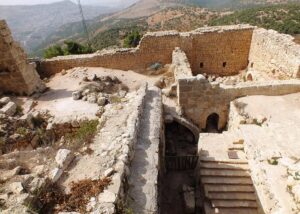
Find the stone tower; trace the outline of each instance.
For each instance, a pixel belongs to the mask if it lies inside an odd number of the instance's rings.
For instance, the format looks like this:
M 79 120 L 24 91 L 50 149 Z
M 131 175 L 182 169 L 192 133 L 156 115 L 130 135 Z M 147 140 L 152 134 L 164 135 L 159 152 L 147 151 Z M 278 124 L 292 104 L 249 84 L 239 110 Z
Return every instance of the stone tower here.
M 27 58 L 26 54 L 19 44 L 13 40 L 11 33 L 5 21 L 0 19 L 0 92 L 14 93 L 21 95 L 30 95 L 35 92 L 39 92 L 45 89 L 45 86 L 41 80 L 33 64 L 28 64 L 26 60 Z

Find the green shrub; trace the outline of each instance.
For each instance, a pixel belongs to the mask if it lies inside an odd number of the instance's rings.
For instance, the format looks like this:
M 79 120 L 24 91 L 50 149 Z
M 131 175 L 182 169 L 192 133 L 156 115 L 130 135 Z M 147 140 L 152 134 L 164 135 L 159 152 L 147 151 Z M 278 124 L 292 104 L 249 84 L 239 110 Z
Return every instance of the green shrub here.
M 16 133 L 23 136 L 25 136 L 30 132 L 24 127 L 19 127 L 18 129 L 17 127 Z
M 283 4 L 281 5 L 276 5 L 270 6 L 258 7 L 242 10 L 237 11 L 232 14 L 223 16 L 224 17 L 212 19 L 209 23 L 209 25 L 226 25 L 246 23 L 256 26 L 275 30 L 281 33 L 290 34 L 300 34 L 300 4 Z
M 125 38 L 124 43 L 124 47 L 128 48 L 133 47 L 137 47 L 141 39 L 141 35 L 140 35 L 139 31 L 135 30 L 127 34 L 127 36 Z
M 68 55 L 77 54 L 86 54 L 94 52 L 94 51 L 90 46 L 86 46 L 73 41 L 65 41 L 63 46 L 56 45 L 52 46 L 45 50 L 44 55 L 45 58 L 50 58 L 58 56 Z
M 53 45 L 55 46 L 52 46 L 45 50 L 44 55 L 45 58 L 50 58 L 58 56 L 60 56 L 64 55 L 64 52 L 62 48 L 58 45 Z
M 23 110 L 25 109 L 21 108 L 23 107 L 18 105 L 16 109 L 16 114 L 20 115 L 23 114 Z
M 79 128 L 73 133 L 67 134 L 66 136 L 68 141 L 78 143 L 90 143 L 94 137 L 96 133 L 98 124 L 99 123 L 98 120 L 92 120 L 90 121 L 86 121 L 82 123 L 81 122 L 80 128 Z
M 91 53 L 93 52 L 92 48 L 89 46 L 85 46 L 80 44 L 73 41 L 66 41 L 64 42 L 65 46 L 63 50 L 64 51 L 64 55 L 80 54 L 84 54 Z

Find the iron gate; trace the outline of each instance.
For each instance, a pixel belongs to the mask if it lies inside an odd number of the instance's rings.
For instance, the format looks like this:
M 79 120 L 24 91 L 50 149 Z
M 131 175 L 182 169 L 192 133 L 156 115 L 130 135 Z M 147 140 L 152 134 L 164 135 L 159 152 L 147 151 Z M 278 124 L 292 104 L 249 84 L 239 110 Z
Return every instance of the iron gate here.
M 165 157 L 166 169 L 169 170 L 194 170 L 197 165 L 198 160 L 199 156 L 167 156 Z

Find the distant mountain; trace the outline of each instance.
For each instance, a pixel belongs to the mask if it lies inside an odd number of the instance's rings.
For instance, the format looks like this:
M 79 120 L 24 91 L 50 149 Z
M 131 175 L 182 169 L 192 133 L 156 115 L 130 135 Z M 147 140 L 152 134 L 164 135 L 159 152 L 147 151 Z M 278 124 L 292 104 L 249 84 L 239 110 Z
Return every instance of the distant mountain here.
M 140 0 L 99 0 L 84 0 L 80 2 L 85 5 L 94 5 L 103 6 L 119 8 L 124 8 L 128 7 L 133 4 L 139 1 Z
M 260 7 L 251 8 L 237 11 L 233 13 L 226 16 L 220 17 L 210 21 L 209 24 L 212 25 L 228 25 L 246 23 L 256 26 L 262 27 L 268 29 L 272 29 L 282 33 L 294 35 L 296 34 L 300 34 L 300 3 L 295 4 L 276 5 Z
M 0 19 L 5 19 L 12 31 L 15 39 L 20 42 L 25 47 L 27 51 L 31 51 L 44 42 L 44 40 L 48 35 L 52 33 L 58 29 L 63 25 L 74 22 L 77 22 L 81 20 L 78 5 L 70 1 L 67 0 L 59 2 L 50 4 L 45 4 L 29 6 L 0 6 Z M 103 14 L 106 14 L 114 11 L 114 9 L 105 7 L 97 6 L 92 6 L 84 5 L 83 8 L 84 14 L 86 19 L 91 19 Z
M 248 23 L 269 28 L 274 28 L 273 18 L 264 20 L 264 25 L 260 25 L 259 20 L 259 13 L 253 24 L 251 21 L 251 16 L 246 12 L 239 16 L 239 12 L 241 8 L 258 8 L 263 5 L 262 10 L 268 10 L 264 5 L 274 5 L 274 1 L 283 3 L 284 0 L 141 0 L 128 7 L 116 12 L 96 17 L 87 21 L 88 28 L 92 45 L 96 49 L 101 49 L 113 46 L 117 46 L 122 47 L 123 41 L 128 32 L 133 30 L 137 30 L 144 34 L 147 31 L 170 30 L 187 31 L 207 25 L 230 23 Z M 45 49 L 51 45 L 56 44 L 61 44 L 66 40 L 73 40 L 84 44 L 88 41 L 83 31 L 82 24 L 78 16 L 73 15 L 78 20 L 70 23 L 57 20 L 55 15 L 48 15 L 59 23 L 53 26 L 50 18 L 45 18 L 45 23 L 40 23 L 40 29 L 47 30 L 51 25 L 52 31 L 45 32 L 43 37 L 39 36 L 35 40 L 30 37 L 29 38 L 35 43 L 31 45 L 30 53 L 33 55 L 42 56 Z M 282 32 L 298 32 L 292 29 L 298 26 L 293 17 L 293 20 L 287 22 L 286 30 L 278 29 Z M 292 13 L 282 14 L 283 18 L 289 20 L 292 16 L 295 17 L 300 17 L 296 10 Z M 207 6 L 213 4 L 213 9 L 205 9 L 200 3 Z M 91 10 L 84 13 L 88 18 L 93 16 Z M 28 35 L 39 35 L 40 30 L 38 30 Z M 68 4 L 70 9 L 75 4 L 68 2 L 61 2 Z M 77 4 L 73 13 L 78 14 Z M 121 0 L 127 3 L 132 0 Z M 284 5 L 278 5 L 278 10 Z M 31 29 L 29 24 L 26 29 Z M 238 21 L 234 20 L 237 15 Z M 84 7 L 85 12 L 88 7 Z M 294 6 L 288 6 L 290 9 Z M 247 15 L 245 19 L 243 14 Z M 276 26 L 280 25 L 279 21 Z M 231 7 L 233 3 L 234 7 Z
M 183 4 L 191 4 L 209 8 L 218 9 L 237 9 L 250 7 L 266 5 L 270 5 L 287 3 L 300 2 L 300 0 L 163 0 L 161 1 L 168 2 L 175 2 Z

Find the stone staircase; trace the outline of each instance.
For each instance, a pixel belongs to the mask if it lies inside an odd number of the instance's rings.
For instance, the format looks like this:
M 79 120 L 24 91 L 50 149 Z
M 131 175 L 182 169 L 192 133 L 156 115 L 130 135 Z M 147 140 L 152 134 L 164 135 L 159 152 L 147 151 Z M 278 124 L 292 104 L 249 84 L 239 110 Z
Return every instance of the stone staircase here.
M 243 151 L 243 142 L 240 141 L 228 146 L 228 150 L 223 152 L 236 152 L 238 158 L 231 159 L 230 155 L 226 158 L 220 158 L 213 156 L 201 156 L 200 152 L 200 171 L 201 185 L 204 191 L 204 209 L 206 214 L 213 214 L 217 213 L 222 214 L 258 214 L 258 205 L 254 187 L 250 174 L 249 167 Z

